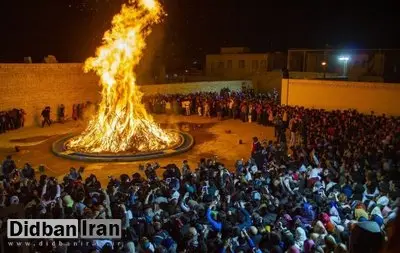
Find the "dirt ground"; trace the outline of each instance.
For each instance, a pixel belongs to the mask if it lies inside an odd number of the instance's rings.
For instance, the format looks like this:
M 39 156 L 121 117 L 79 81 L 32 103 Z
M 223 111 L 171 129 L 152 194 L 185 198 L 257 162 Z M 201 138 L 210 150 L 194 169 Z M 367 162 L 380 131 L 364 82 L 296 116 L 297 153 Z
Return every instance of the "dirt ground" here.
M 225 120 L 221 121 L 197 116 L 177 116 L 155 115 L 155 120 L 165 128 L 171 128 L 189 132 L 195 138 L 195 145 L 191 150 L 185 153 L 170 157 L 162 158 L 157 160 L 161 166 L 174 163 L 180 166 L 185 159 L 189 161 L 192 169 L 196 167 L 197 162 L 202 158 L 209 158 L 217 155 L 219 161 L 223 162 L 229 169 L 233 169 L 236 160 L 249 157 L 251 148 L 252 137 L 256 136 L 260 139 L 272 140 L 273 136 L 273 128 L 261 126 L 255 123 L 244 123 L 238 120 Z M 0 135 L 0 156 L 2 160 L 7 155 L 12 155 L 18 166 L 22 167 L 24 163 L 29 163 L 36 168 L 41 164 L 47 165 L 46 174 L 58 177 L 62 177 L 68 172 L 70 167 L 85 167 L 85 176 L 91 173 L 95 174 L 102 183 L 108 182 L 108 176 L 118 176 L 123 173 L 130 175 L 138 171 L 139 164 L 145 164 L 147 161 L 125 163 L 88 163 L 63 159 L 55 156 L 51 151 L 51 146 L 54 141 L 66 134 L 78 132 L 84 130 L 84 123 L 80 122 L 70 122 L 63 124 L 55 124 L 50 127 L 41 128 L 37 127 L 24 128 L 6 133 Z M 19 148 L 19 153 L 14 149 L 17 145 Z M 243 144 L 239 144 L 239 140 L 242 140 Z

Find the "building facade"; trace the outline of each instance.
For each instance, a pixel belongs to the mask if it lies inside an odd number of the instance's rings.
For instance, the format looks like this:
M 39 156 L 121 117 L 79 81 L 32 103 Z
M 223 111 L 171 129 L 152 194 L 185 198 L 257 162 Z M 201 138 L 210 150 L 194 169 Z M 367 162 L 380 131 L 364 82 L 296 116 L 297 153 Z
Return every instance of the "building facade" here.
M 324 73 L 335 74 L 340 77 L 344 77 L 351 81 L 369 81 L 378 82 L 399 80 L 400 76 L 397 70 L 400 66 L 399 57 L 394 57 L 395 55 L 399 56 L 400 50 L 390 49 L 346 49 L 342 50 L 330 49 L 290 49 L 288 52 L 287 67 L 290 72 Z
M 234 47 L 230 48 L 221 48 L 220 54 L 210 54 L 206 56 L 206 76 L 224 79 L 250 79 L 255 75 L 264 73 L 276 69 L 280 69 L 285 65 L 286 55 L 281 53 L 251 53 L 249 49 L 244 47 Z

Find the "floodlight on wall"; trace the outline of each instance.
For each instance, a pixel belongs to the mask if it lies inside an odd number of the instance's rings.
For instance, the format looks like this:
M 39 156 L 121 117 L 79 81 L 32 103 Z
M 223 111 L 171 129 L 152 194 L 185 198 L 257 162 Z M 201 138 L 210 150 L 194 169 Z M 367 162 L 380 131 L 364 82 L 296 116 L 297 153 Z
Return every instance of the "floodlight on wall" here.
M 325 80 L 326 76 L 326 72 L 327 62 L 326 61 L 322 61 L 321 63 L 323 70 L 323 77 Z

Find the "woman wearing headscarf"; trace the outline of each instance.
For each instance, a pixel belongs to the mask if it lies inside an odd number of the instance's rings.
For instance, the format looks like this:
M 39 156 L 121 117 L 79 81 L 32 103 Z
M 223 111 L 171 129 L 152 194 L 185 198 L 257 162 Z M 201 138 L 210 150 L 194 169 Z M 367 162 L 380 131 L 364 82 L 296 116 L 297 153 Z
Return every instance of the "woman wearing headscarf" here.
M 304 241 L 303 249 L 304 253 L 312 253 L 314 252 L 314 248 L 315 244 L 313 240 L 311 239 L 306 239 L 308 240 Z
M 322 213 L 321 216 L 320 220 L 322 223 L 325 229 L 329 232 L 333 232 L 335 228 L 334 224 L 331 221 L 331 220 L 330 216 L 326 213 Z
M 339 208 L 336 201 L 331 201 L 330 204 L 329 214 L 330 216 L 330 221 L 335 224 L 333 225 L 337 225 L 341 224 L 341 220 L 340 215 L 338 210 Z
M 304 241 L 308 239 L 307 238 L 306 233 L 304 229 L 300 227 L 297 227 L 295 233 L 295 246 L 301 251 L 303 251 L 304 247 Z
M 324 245 L 324 239 L 327 234 L 328 236 L 328 233 L 326 229 L 321 221 L 317 221 L 314 226 L 313 228 L 313 232 L 311 235 L 311 239 L 315 242 L 316 246 L 319 246 Z
M 332 235 L 329 235 L 325 237 L 325 243 L 324 252 L 327 253 L 333 253 L 335 249 L 337 244 L 336 241 Z
M 355 218 L 356 220 L 362 222 L 360 221 L 364 221 L 368 220 L 368 214 L 365 209 L 366 209 L 364 205 L 361 203 L 359 204 L 357 204 L 355 208 L 354 215 L 355 213 Z

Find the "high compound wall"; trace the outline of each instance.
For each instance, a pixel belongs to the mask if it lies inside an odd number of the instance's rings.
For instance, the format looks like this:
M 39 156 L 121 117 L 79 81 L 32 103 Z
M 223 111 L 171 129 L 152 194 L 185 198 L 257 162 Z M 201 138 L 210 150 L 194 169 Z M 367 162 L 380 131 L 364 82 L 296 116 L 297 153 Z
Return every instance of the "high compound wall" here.
M 21 108 L 25 110 L 26 114 L 26 125 L 38 124 L 41 120 L 41 111 L 46 106 L 52 107 L 52 119 L 56 119 L 56 109 L 60 104 L 64 104 L 66 108 L 66 114 L 71 117 L 73 104 L 81 103 L 98 100 L 99 96 L 97 84 L 97 77 L 93 74 L 84 74 L 82 70 L 82 64 L 0 64 L 0 92 L 1 96 L 0 103 L 0 111 L 7 110 L 14 108 Z
M 67 118 L 72 116 L 72 104 L 85 103 L 86 101 L 97 102 L 100 98 L 100 88 L 98 85 L 98 79 L 93 73 L 85 74 L 82 70 L 83 64 L 0 64 L 0 111 L 9 110 L 15 108 L 21 108 L 25 110 L 26 114 L 26 125 L 38 125 L 41 120 L 41 111 L 46 106 L 52 107 L 52 119 L 56 119 L 56 112 L 59 105 L 64 104 Z M 158 93 L 167 94 L 180 93 L 184 94 L 193 92 L 204 91 L 218 91 L 226 87 L 232 90 L 240 90 L 243 85 L 250 87 L 251 81 L 219 81 L 217 82 L 202 82 L 171 84 L 153 85 L 147 85 L 141 86 L 141 89 L 146 95 Z
M 354 109 L 364 113 L 369 113 L 373 111 L 377 114 L 400 115 L 400 84 L 379 83 L 371 82 L 355 82 L 341 81 L 319 80 L 308 80 L 286 79 L 282 79 L 281 100 L 281 104 L 303 106 L 309 108 L 314 108 L 330 110 L 341 109 L 341 110 Z

